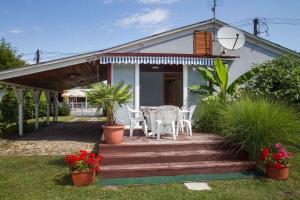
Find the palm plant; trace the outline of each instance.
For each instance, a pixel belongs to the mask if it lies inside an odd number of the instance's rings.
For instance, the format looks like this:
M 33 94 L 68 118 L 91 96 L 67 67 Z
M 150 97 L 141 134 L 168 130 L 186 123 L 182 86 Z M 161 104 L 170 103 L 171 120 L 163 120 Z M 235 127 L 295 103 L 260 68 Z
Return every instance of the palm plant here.
M 98 110 L 102 108 L 106 110 L 107 114 L 107 125 L 111 126 L 115 125 L 115 118 L 114 114 L 117 110 L 120 106 L 121 107 L 126 104 L 131 100 L 132 96 L 131 91 L 130 93 L 131 85 L 127 85 L 122 81 L 115 85 L 108 85 L 104 83 L 100 83 L 94 84 L 91 91 L 87 93 L 87 96 L 92 105 L 96 105 Z

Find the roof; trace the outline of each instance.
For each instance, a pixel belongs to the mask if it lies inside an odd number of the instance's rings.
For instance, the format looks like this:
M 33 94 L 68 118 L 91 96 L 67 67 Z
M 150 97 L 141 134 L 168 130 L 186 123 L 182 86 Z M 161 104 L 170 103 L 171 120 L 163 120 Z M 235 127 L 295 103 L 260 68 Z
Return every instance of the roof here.
M 118 51 L 118 50 L 140 44 L 145 42 L 154 40 L 162 37 L 171 35 L 176 33 L 194 28 L 201 26 L 210 25 L 214 23 L 219 26 L 224 26 L 228 24 L 219 20 L 210 19 L 208 20 L 199 22 L 178 28 L 136 40 L 116 46 L 110 48 L 72 56 L 40 63 L 24 67 L 6 70 L 0 72 L 0 80 L 4 81 L 10 78 L 16 77 L 43 72 L 59 69 L 64 69 L 67 67 L 78 65 L 86 63 L 94 58 L 96 58 L 100 55 L 104 55 L 109 53 Z M 254 42 L 259 44 L 256 45 L 264 46 L 272 49 L 275 51 L 285 53 L 290 53 L 294 55 L 300 56 L 298 53 L 275 43 L 262 38 L 257 37 L 250 33 L 243 30 L 245 37 Z M 94 69 L 90 68 L 90 74 L 87 74 L 87 76 L 91 77 Z M 66 73 L 65 71 L 61 73 Z M 55 87 L 58 88 L 58 85 Z

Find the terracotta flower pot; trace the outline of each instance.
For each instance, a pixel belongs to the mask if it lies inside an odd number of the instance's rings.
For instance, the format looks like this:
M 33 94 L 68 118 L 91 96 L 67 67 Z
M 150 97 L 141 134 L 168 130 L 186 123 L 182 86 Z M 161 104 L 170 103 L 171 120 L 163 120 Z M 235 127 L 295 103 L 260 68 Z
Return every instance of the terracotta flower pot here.
M 105 142 L 108 144 L 121 144 L 123 140 L 124 128 L 126 127 L 123 125 L 118 125 L 112 126 L 104 125 L 102 126 L 105 139 Z
M 95 172 L 92 170 L 88 170 L 90 171 L 79 172 L 81 171 L 75 171 L 71 172 L 73 182 L 74 186 L 81 187 L 81 186 L 94 184 L 95 180 Z
M 288 179 L 289 168 L 287 167 L 283 167 L 285 168 L 278 169 L 273 166 L 266 166 L 266 173 L 267 177 L 278 180 L 284 180 Z

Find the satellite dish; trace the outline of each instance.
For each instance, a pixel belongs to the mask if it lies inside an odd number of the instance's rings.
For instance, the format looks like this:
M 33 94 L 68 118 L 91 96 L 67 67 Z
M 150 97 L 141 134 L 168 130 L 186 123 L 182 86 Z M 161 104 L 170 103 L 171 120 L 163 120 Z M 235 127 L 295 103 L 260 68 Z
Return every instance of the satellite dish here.
M 224 26 L 218 30 L 217 35 L 218 41 L 222 47 L 223 46 L 226 49 L 232 50 L 236 50 L 240 48 L 244 45 L 245 41 L 245 37 L 242 31 L 230 26 Z

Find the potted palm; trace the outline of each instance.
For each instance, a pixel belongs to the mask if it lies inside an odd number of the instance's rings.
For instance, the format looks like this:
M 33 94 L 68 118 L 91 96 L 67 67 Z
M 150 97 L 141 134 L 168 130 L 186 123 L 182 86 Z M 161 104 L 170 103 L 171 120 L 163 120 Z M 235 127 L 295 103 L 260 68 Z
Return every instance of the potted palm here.
M 98 110 L 102 109 L 106 110 L 107 119 L 107 123 L 102 126 L 105 139 L 106 143 L 111 144 L 119 144 L 123 141 L 124 125 L 117 124 L 115 118 L 115 113 L 119 107 L 127 104 L 131 100 L 132 96 L 130 90 L 132 85 L 127 85 L 122 81 L 115 85 L 108 85 L 104 83 L 98 83 L 92 86 L 94 87 L 87 95 L 90 102 L 91 103 L 97 106 Z

